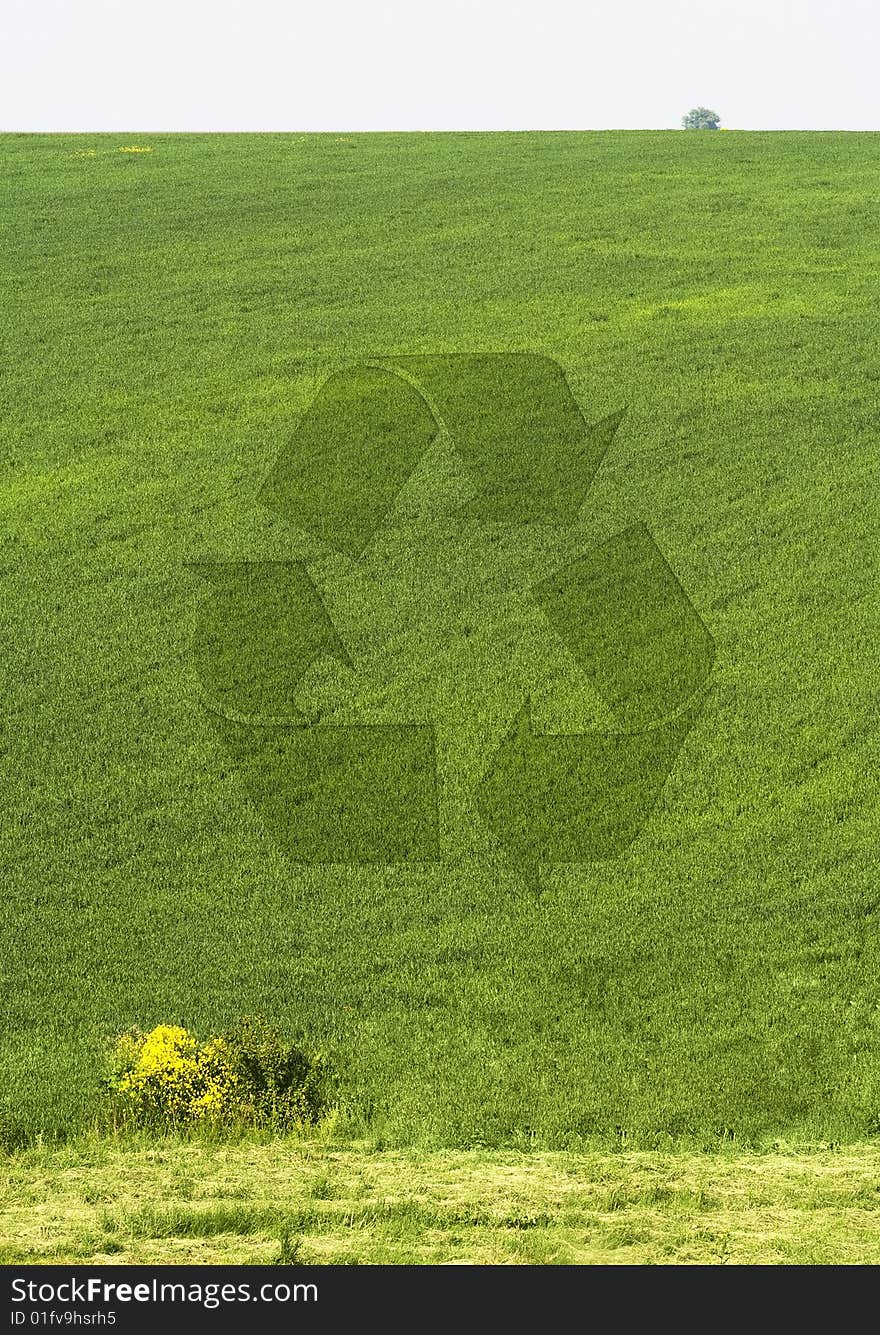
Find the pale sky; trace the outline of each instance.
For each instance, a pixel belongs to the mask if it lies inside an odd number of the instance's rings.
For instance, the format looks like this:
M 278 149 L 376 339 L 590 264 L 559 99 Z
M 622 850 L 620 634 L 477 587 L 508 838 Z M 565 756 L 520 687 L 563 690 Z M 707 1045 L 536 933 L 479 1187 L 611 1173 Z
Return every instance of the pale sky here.
M 677 128 L 684 113 L 700 103 L 714 109 L 729 129 L 880 129 L 880 0 L 580 0 L 433 0 L 247 0 L 0 0 L 0 131 L 286 131 Z

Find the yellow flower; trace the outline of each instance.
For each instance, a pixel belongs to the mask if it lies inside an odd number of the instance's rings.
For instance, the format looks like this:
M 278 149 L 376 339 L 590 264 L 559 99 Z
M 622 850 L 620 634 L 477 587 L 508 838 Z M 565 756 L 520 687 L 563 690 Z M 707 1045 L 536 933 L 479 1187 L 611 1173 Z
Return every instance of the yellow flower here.
M 192 1100 L 190 1107 L 191 1114 L 198 1118 L 207 1119 L 214 1119 L 220 1117 L 226 1111 L 227 1101 L 227 1093 L 218 1082 L 212 1082 L 199 1096 Z
M 140 1046 L 135 1063 L 129 1074 L 129 1084 L 133 1087 L 142 1087 L 149 1082 L 179 1083 L 196 1074 L 198 1045 L 194 1037 L 180 1026 L 159 1025 L 146 1035 Z
M 215 1036 L 202 1043 L 183 1026 L 160 1024 L 146 1034 L 136 1028 L 116 1037 L 106 1087 L 116 1099 L 112 1106 L 114 1118 L 136 1126 L 183 1128 L 196 1125 L 222 1126 L 269 1119 L 292 1124 L 308 1106 L 303 1090 L 284 1090 L 266 1097 L 258 1107 L 247 1065 L 239 1065 L 254 1048 L 253 1036 Z
M 153 151 L 152 146 L 120 146 L 118 151 L 128 153 L 149 153 Z

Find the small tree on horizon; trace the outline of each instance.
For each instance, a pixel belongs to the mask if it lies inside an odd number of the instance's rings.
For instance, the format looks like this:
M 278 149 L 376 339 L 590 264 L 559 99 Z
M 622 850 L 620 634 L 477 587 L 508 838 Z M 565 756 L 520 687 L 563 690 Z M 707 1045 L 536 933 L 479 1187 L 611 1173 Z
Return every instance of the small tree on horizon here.
M 698 107 L 689 111 L 682 119 L 682 127 L 686 129 L 708 129 L 715 130 L 719 128 L 720 118 L 716 112 L 704 107 Z

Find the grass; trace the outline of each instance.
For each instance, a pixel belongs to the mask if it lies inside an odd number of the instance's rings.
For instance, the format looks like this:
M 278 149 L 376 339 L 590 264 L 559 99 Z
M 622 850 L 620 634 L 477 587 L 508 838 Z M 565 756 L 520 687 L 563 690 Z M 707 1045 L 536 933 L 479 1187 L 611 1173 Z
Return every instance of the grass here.
M 569 1149 L 620 1140 L 637 1147 L 758 1143 L 769 1135 L 851 1142 L 874 1133 L 880 1116 L 877 845 L 877 428 L 877 138 L 870 134 L 619 134 L 292 136 L 3 136 L 0 230 L 7 274 L 0 297 L 2 726 L 4 979 L 0 1047 L 4 1141 L 71 1136 L 94 1112 L 102 1039 L 135 1023 L 179 1022 L 204 1035 L 257 1011 L 330 1050 L 339 1069 L 352 1125 L 392 1145 Z M 551 865 L 532 878 L 467 810 L 473 771 L 518 716 L 528 684 L 548 683 L 533 716 L 586 726 L 597 717 L 573 658 L 551 653 L 541 622 L 492 620 L 504 571 L 491 567 L 484 607 L 474 583 L 484 549 L 419 544 L 426 507 L 459 485 L 442 441 L 378 526 L 362 584 L 261 499 L 290 497 L 276 475 L 300 415 L 339 364 L 357 359 L 458 352 L 542 353 L 560 364 L 588 423 L 620 419 L 577 518 L 578 542 L 602 542 L 645 523 L 715 645 L 707 703 L 683 742 L 646 828 L 616 859 Z M 418 784 L 413 823 L 393 827 L 400 863 L 298 865 L 277 845 L 202 708 L 192 640 L 208 587 L 198 565 L 306 560 L 339 625 L 355 609 L 376 630 L 371 681 L 357 708 L 366 735 L 406 712 L 417 759 L 428 713 L 439 729 L 440 826 Z M 307 678 L 296 701 L 307 716 L 345 722 L 346 664 Z M 352 551 L 381 508 L 361 500 L 349 533 Z M 305 473 L 297 502 L 321 508 L 322 477 Z M 411 859 L 412 850 L 441 842 L 443 861 Z M 342 808 L 357 777 L 341 755 Z M 339 857 L 319 828 L 310 846 Z
M 880 1264 L 880 1150 L 872 1145 L 787 1151 L 780 1147 L 758 1154 L 499 1152 L 480 1151 L 376 1152 L 366 1145 L 338 1147 L 280 1142 L 219 1147 L 163 1140 L 153 1145 L 79 1141 L 61 1150 L 31 1149 L 7 1161 L 0 1201 L 0 1263 L 37 1263 L 577 1264 Z

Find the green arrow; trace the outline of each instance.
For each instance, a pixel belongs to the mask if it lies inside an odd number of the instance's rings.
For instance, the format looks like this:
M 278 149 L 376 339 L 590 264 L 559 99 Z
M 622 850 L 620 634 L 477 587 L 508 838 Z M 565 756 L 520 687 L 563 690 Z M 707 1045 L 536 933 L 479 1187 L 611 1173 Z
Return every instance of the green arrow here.
M 533 593 L 549 622 L 626 729 L 639 729 L 678 710 L 707 678 L 715 655 L 712 638 L 644 524 L 639 523 L 621 532 L 535 587 Z
M 327 380 L 300 420 L 295 436 L 282 453 L 261 492 L 261 502 L 337 550 L 354 557 L 359 557 L 439 429 L 423 397 L 400 376 L 376 366 L 359 366 L 340 371 Z
M 616 856 L 634 839 L 647 821 L 683 742 L 703 704 L 697 700 L 670 721 L 640 733 L 537 734 L 534 730 L 528 701 L 498 749 L 476 794 L 477 808 L 485 822 L 520 864 L 533 868 L 535 864 L 597 860 Z
M 541 522 L 574 523 L 597 469 L 624 415 L 622 411 L 588 426 L 572 394 L 562 368 L 550 358 L 533 353 L 489 354 L 415 355 L 385 359 L 386 364 L 399 367 L 424 389 L 479 493 L 461 512 L 475 519 L 523 524 Z
M 265 727 L 245 725 L 206 711 L 221 741 L 236 764 L 251 799 L 277 845 L 294 860 L 307 863 L 390 863 L 438 859 L 440 854 L 434 729 L 427 726 Z
M 327 655 L 350 661 L 304 564 L 297 562 L 200 562 L 192 567 L 211 584 L 211 591 L 199 610 L 194 637 L 195 668 L 207 696 L 218 709 L 240 714 L 257 714 L 296 719 L 301 716 L 295 702 L 297 688 L 312 661 Z

